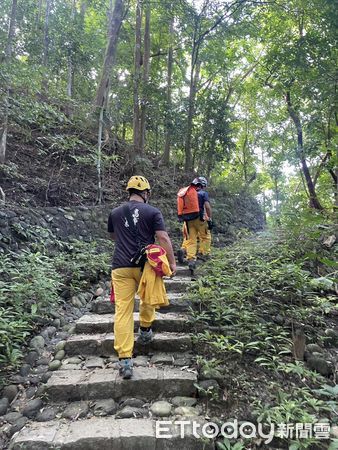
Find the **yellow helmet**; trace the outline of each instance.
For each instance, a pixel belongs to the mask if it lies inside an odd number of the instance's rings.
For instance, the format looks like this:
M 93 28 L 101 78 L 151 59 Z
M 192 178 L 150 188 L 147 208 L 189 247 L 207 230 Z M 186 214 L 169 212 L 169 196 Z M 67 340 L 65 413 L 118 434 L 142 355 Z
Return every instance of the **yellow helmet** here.
M 150 185 L 148 181 L 145 177 L 141 176 L 132 176 L 129 180 L 127 185 L 126 190 L 133 189 L 141 191 L 147 190 L 151 190 Z

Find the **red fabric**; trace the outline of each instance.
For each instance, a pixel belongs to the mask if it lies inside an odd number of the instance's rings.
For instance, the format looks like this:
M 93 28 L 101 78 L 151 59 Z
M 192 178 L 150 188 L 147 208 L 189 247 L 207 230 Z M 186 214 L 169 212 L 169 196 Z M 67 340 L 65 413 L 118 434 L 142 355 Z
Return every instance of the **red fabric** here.
M 152 268 L 158 276 L 162 277 L 168 275 L 168 270 L 164 271 L 165 268 L 164 263 L 166 252 L 161 246 L 155 244 L 151 244 L 146 247 L 146 249 L 147 259 L 150 264 Z
M 180 189 L 177 195 L 177 213 L 179 216 L 192 213 L 199 212 L 200 208 L 199 206 L 198 195 L 196 187 L 190 185 L 190 186 Z

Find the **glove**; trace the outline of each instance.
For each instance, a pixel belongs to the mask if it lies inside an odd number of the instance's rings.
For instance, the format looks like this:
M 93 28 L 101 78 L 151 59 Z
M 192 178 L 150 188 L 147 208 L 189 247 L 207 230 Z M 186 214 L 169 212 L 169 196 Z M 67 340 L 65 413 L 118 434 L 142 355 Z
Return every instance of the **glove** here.
M 212 220 L 213 219 L 209 219 L 207 222 L 208 229 L 211 230 L 213 229 L 214 224 Z
M 179 223 L 183 223 L 184 221 L 183 216 L 181 215 L 178 216 Z

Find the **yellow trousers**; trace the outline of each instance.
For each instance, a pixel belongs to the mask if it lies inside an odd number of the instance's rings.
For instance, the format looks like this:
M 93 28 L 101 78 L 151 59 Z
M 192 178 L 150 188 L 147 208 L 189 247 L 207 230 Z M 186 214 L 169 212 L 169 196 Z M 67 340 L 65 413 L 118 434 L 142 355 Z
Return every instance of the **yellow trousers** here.
M 187 222 L 188 234 L 188 240 L 186 244 L 187 258 L 189 260 L 194 260 L 196 259 L 197 251 L 197 240 L 199 236 L 201 240 L 201 231 L 203 234 L 203 229 L 206 223 L 202 221 L 198 218 Z
M 132 357 L 134 344 L 134 322 L 133 315 L 135 294 L 136 294 L 141 277 L 141 268 L 120 268 L 112 270 L 112 280 L 114 288 L 115 298 L 114 344 L 114 347 L 120 358 L 128 358 Z M 146 304 L 140 305 L 140 309 L 139 313 L 140 319 L 140 326 L 145 327 L 150 327 L 155 319 L 155 308 Z
M 211 233 L 206 224 L 204 229 L 199 233 L 197 237 L 199 241 L 199 252 L 203 255 L 209 255 L 211 251 L 211 247 L 212 237 Z M 180 247 L 186 251 L 188 247 L 188 239 L 185 235 L 185 232 L 183 232 L 183 241 Z M 184 227 L 186 226 L 184 223 Z
M 208 225 L 206 220 L 204 223 L 203 221 L 203 225 L 200 230 L 199 237 L 200 242 L 199 251 L 202 255 L 209 255 L 211 250 L 211 232 L 208 228 Z

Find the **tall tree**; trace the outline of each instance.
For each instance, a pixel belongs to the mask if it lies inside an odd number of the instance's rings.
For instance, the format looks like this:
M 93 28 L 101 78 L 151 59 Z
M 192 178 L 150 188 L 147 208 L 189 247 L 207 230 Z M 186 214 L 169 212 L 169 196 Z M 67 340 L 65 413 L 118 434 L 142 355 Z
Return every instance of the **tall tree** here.
M 100 108 L 102 108 L 106 99 L 109 88 L 111 74 L 115 61 L 118 39 L 123 19 L 123 0 L 116 0 L 113 11 L 110 14 L 110 19 L 108 29 L 108 37 L 103 66 L 102 68 L 100 80 L 97 87 L 95 101 L 95 105 Z
M 74 46 L 73 39 L 71 39 L 71 41 L 67 44 L 69 45 L 68 54 L 68 68 L 67 89 L 67 96 L 72 99 L 73 91 L 74 68 L 73 58 L 74 56 Z M 76 0 L 72 0 L 71 11 L 71 22 L 73 28 L 75 25 L 76 4 Z
M 141 154 L 142 149 L 140 147 L 140 110 L 139 97 L 140 93 L 141 71 L 141 58 L 142 38 L 141 34 L 142 20 L 142 11 L 141 0 L 137 0 L 136 7 L 135 39 L 134 56 L 134 76 L 133 99 L 133 134 L 134 154 Z
M 172 83 L 173 61 L 173 45 L 174 23 L 174 18 L 170 12 L 169 25 L 169 37 L 167 64 L 167 81 L 166 102 L 165 125 L 165 140 L 164 151 L 162 160 L 164 165 L 169 165 L 170 159 L 171 134 L 172 132 Z
M 144 153 L 145 140 L 146 128 L 146 114 L 148 99 L 148 94 L 149 90 L 148 86 L 149 78 L 150 56 L 150 13 L 151 15 L 150 1 L 146 0 L 145 7 L 145 16 L 144 39 L 143 68 L 142 81 L 142 98 L 141 103 L 140 126 L 140 141 L 139 145 L 140 153 Z
M 4 115 L 1 127 L 0 128 L 0 163 L 5 164 L 7 145 L 8 123 L 8 105 L 10 94 L 10 88 L 8 82 L 5 88 L 4 101 Z M 12 2 L 10 18 L 9 23 L 8 34 L 5 52 L 4 63 L 8 65 L 12 57 L 13 46 L 13 42 L 15 34 L 15 27 L 17 12 L 17 0 L 13 0 Z
M 301 121 L 299 115 L 295 110 L 292 104 L 291 100 L 290 91 L 286 91 L 286 97 L 287 109 L 296 129 L 297 135 L 297 154 L 300 159 L 303 172 L 308 190 L 310 201 L 310 206 L 316 209 L 321 210 L 323 209 L 318 199 L 315 188 L 307 163 L 304 152 L 303 135 L 303 131 Z
M 52 5 L 52 0 L 46 0 L 45 20 L 44 23 L 44 31 L 43 48 L 42 63 L 44 70 L 43 82 L 42 85 L 44 93 L 47 94 L 48 90 L 48 82 L 49 78 L 48 73 L 49 48 L 50 42 L 50 35 L 49 37 L 50 32 L 49 28 L 50 22 L 50 17 Z
M 108 107 L 109 101 L 110 77 L 115 61 L 119 34 L 123 19 L 123 0 L 115 0 L 114 10 L 111 4 L 109 25 L 108 26 L 108 39 L 102 72 L 99 84 L 97 88 L 95 101 L 96 105 L 99 109 L 98 143 L 97 146 L 97 165 L 98 191 L 97 200 L 100 205 L 102 201 L 103 190 L 102 181 L 102 145 L 103 123 L 104 112 Z

